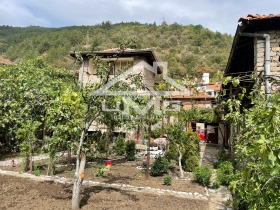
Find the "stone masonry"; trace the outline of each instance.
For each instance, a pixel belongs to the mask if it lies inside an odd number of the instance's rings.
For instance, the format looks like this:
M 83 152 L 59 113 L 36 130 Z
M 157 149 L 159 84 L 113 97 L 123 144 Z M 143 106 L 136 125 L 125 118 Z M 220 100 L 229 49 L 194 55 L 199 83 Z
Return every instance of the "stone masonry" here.
M 263 34 L 265 33 L 270 35 L 270 64 L 271 76 L 275 79 L 279 81 L 280 79 L 280 31 L 268 31 L 264 32 L 258 32 L 259 34 Z M 265 39 L 259 39 L 255 38 L 254 45 L 254 71 L 260 73 L 262 72 L 264 75 L 264 67 L 265 43 Z M 272 86 L 272 91 L 276 91 L 278 87 L 277 88 L 277 84 Z

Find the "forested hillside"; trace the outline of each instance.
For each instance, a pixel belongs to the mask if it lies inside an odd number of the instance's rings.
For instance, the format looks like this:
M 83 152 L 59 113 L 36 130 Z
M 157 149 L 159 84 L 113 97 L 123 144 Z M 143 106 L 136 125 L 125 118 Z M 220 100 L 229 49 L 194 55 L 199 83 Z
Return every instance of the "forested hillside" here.
M 18 62 L 41 55 L 49 62 L 58 67 L 62 67 L 70 69 L 73 68 L 73 61 L 68 54 L 70 50 L 91 50 L 89 49 L 99 50 L 117 47 L 124 41 L 135 41 L 135 48 L 150 48 L 154 49 L 159 61 L 169 61 L 169 70 L 174 76 L 179 78 L 187 74 L 198 76 L 203 72 L 208 72 L 213 73 L 224 68 L 227 61 L 232 41 L 232 36 L 211 31 L 199 25 L 193 25 L 183 26 L 176 23 L 169 25 L 164 22 L 160 25 L 152 24 L 142 24 L 137 22 L 113 24 L 107 21 L 95 26 L 74 26 L 59 28 L 45 28 L 36 26 L 24 27 L 20 27 L 0 26 L 0 55 L 13 61 Z

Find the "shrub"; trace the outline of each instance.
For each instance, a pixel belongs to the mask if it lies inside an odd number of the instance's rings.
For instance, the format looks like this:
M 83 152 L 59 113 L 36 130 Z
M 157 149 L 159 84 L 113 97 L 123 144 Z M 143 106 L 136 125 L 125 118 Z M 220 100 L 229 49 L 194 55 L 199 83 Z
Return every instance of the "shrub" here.
M 199 142 L 200 144 L 200 139 L 196 132 L 188 131 L 187 130 L 186 134 L 188 141 L 187 139 L 186 149 L 189 153 L 191 151 L 196 153 L 198 156 L 200 152 L 200 147 Z
M 211 188 L 214 189 L 218 189 L 219 188 L 221 184 L 217 181 L 213 182 L 213 183 Z
M 126 143 L 126 159 L 129 161 L 134 161 L 135 159 L 136 149 L 136 145 L 135 141 L 131 140 L 128 140 Z
M 196 182 L 205 186 L 209 186 L 210 185 L 210 181 L 212 174 L 212 170 L 207 166 L 203 166 L 196 168 L 194 171 L 194 178 Z
M 170 162 L 173 160 L 175 160 L 177 163 L 178 159 L 178 152 L 177 152 L 175 144 L 169 144 L 169 150 L 166 152 L 165 153 L 164 157 Z
M 125 139 L 120 135 L 119 135 L 116 141 L 115 150 L 116 154 L 119 155 L 124 155 L 125 153 L 126 146 L 125 143 Z
M 107 169 L 104 167 L 97 167 L 94 171 L 94 177 L 104 177 L 104 173 L 105 173 Z
M 182 141 L 183 148 L 184 148 L 182 152 L 182 165 L 185 171 L 193 171 L 194 168 L 198 166 L 199 158 L 199 144 L 200 140 L 196 132 L 188 131 L 181 136 L 182 137 L 181 141 Z M 171 141 L 170 140 L 169 148 L 168 152 L 165 153 L 165 156 L 169 161 L 174 160 L 178 161 L 178 157 L 179 155 L 175 144 Z M 191 166 L 187 166 L 191 164 L 193 165 Z M 193 163 L 191 162 L 194 161 Z
M 228 155 L 224 149 L 220 149 L 217 155 L 217 157 L 218 161 L 213 164 L 214 168 L 219 168 L 219 166 L 221 163 L 229 160 L 229 156 Z
M 162 132 L 163 132 L 161 128 L 155 128 L 151 133 L 151 137 L 154 138 L 159 138 L 161 136 Z
M 183 164 L 183 169 L 186 171 L 191 172 L 195 170 L 195 167 L 196 169 L 199 165 L 199 158 L 196 156 L 192 156 L 188 158 Z
M 36 176 L 40 176 L 40 171 L 37 165 L 35 163 L 34 168 L 34 175 Z
M 233 179 L 233 175 L 234 175 L 233 171 L 234 169 L 232 163 L 228 161 L 224 161 L 226 162 L 222 162 L 219 166 L 219 167 L 217 171 L 217 181 L 219 184 L 228 186 L 229 184 Z
M 199 144 L 197 142 L 191 141 L 189 143 L 188 141 L 185 145 L 185 151 L 186 151 L 184 155 L 184 156 L 188 157 L 193 156 L 199 156 Z
M 164 180 L 164 185 L 170 186 L 172 182 L 172 178 L 169 176 L 164 177 L 164 178 L 163 182 Z
M 105 153 L 107 152 L 106 143 L 106 135 L 104 134 L 102 135 L 101 136 L 97 143 L 97 151 L 100 153 Z
M 152 166 L 151 169 L 151 175 L 154 176 L 162 176 L 162 175 L 167 173 L 168 171 L 169 165 L 168 160 L 160 156 L 157 156 L 155 159 L 155 161 Z

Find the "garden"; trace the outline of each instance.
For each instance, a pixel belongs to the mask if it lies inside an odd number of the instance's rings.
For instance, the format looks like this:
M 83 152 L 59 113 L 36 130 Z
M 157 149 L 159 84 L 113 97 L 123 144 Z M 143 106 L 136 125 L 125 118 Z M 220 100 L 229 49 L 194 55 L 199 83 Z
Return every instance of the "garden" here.
M 34 199 L 43 205 L 49 205 L 50 209 L 81 208 L 105 208 L 118 209 L 118 201 L 123 209 L 142 208 L 156 209 L 160 206 L 164 209 L 207 209 L 217 208 L 218 191 L 224 187 L 231 190 L 234 200 L 224 200 L 221 196 L 218 204 L 224 203 L 224 207 L 233 207 L 239 209 L 277 209 L 279 205 L 279 174 L 280 170 L 279 141 L 279 127 L 280 97 L 278 92 L 266 98 L 259 89 L 253 89 L 249 97 L 254 106 L 246 110 L 242 105 L 242 97 L 245 97 L 246 90 L 242 89 L 243 93 L 239 99 L 231 98 L 222 104 L 227 111 L 224 120 L 231 123 L 231 143 L 228 150 L 221 149 L 214 166 L 200 165 L 200 140 L 198 134 L 185 125 L 201 116 L 196 108 L 171 115 L 179 116 L 176 122 L 152 130 L 151 126 L 162 120 L 166 113 L 156 113 L 153 107 L 143 116 L 131 110 L 132 118 L 121 120 L 120 113 L 106 112 L 100 108 L 100 103 L 106 99 L 109 106 L 120 102 L 120 107 L 124 106 L 119 96 L 92 96 L 92 92 L 108 82 L 108 64 L 100 62 L 100 84 L 83 87 L 74 82 L 77 78 L 68 71 L 51 67 L 41 57 L 13 66 L 0 67 L 0 94 L 1 98 L 0 109 L 1 163 L 8 162 L 8 164 L 1 164 L 1 190 L 0 197 L 4 202 L 0 204 L 3 209 L 17 209 L 21 205 L 22 209 L 39 209 Z M 125 139 L 120 134 L 113 144 L 111 140 L 115 129 L 124 127 L 128 130 L 138 128 L 143 131 L 143 136 L 148 139 L 147 148 L 151 146 L 151 137 L 157 138 L 166 135 L 168 143 L 163 155 L 151 160 L 147 152 L 147 158 L 137 155 L 135 139 Z M 113 88 L 120 90 L 132 90 L 144 88 L 141 77 L 137 75 L 128 78 L 134 86 L 122 83 Z M 88 131 L 92 123 L 97 121 L 106 127 L 104 132 L 98 131 L 91 135 Z M 206 110 L 208 121 L 215 120 L 217 110 Z M 150 98 L 135 98 L 140 107 L 144 107 Z M 239 78 L 225 78 L 235 85 L 239 85 Z M 37 155 L 45 154 L 43 159 L 36 160 Z M 59 184 L 53 180 L 69 180 Z M 7 147 L 9 152 L 4 155 Z M 29 177 L 32 181 L 22 178 Z M 137 191 L 143 187 L 144 191 Z M 39 183 L 33 180 L 44 181 Z M 135 189 L 129 192 L 128 188 Z

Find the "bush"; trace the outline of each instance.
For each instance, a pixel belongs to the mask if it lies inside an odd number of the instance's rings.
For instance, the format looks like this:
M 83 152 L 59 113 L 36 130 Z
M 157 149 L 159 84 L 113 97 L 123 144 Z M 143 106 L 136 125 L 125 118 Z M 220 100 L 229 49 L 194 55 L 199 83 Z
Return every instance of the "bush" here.
M 154 138 L 159 138 L 163 132 L 161 128 L 158 128 L 154 129 L 151 133 L 151 137 Z
M 116 141 L 116 143 L 115 148 L 114 148 L 117 155 L 124 155 L 126 150 L 125 139 L 120 135 L 119 135 Z
M 39 166 L 35 164 L 34 167 L 34 175 L 36 176 L 40 176 L 40 171 L 38 167 Z
M 219 188 L 221 184 L 217 181 L 215 181 L 212 185 L 211 189 L 212 188 L 213 189 L 218 189 Z
M 177 162 L 178 160 L 178 152 L 177 152 L 175 144 L 169 144 L 169 150 L 166 152 L 165 153 L 164 157 L 170 162 L 173 160 Z
M 217 155 L 217 157 L 218 161 L 213 164 L 214 168 L 219 168 L 219 166 L 221 163 L 229 160 L 229 156 L 228 155 L 224 149 L 220 149 Z
M 194 171 L 194 178 L 196 182 L 205 186 L 209 186 L 210 185 L 210 181 L 212 174 L 212 170 L 207 166 L 203 166 L 196 168 Z
M 97 145 L 97 151 L 100 153 L 105 153 L 107 152 L 106 143 L 106 135 L 104 134 L 102 134 L 98 140 Z
M 167 173 L 168 172 L 169 164 L 168 160 L 160 156 L 157 156 L 155 159 L 155 161 L 152 166 L 151 169 L 151 175 L 154 176 L 162 176 L 162 175 Z
M 164 180 L 164 185 L 170 186 L 172 182 L 172 178 L 169 176 L 164 177 L 164 178 L 163 182 Z
M 233 179 L 234 174 L 233 171 L 234 169 L 232 163 L 228 161 L 224 161 L 226 162 L 222 162 L 219 166 L 218 170 L 217 171 L 217 181 L 219 184 L 228 186 Z
M 104 173 L 105 173 L 107 169 L 104 167 L 97 167 L 94 171 L 94 177 L 104 177 Z
M 184 151 L 182 151 L 182 166 L 185 171 L 192 171 L 198 166 L 200 153 L 199 155 L 199 144 L 200 140 L 196 132 L 188 131 L 189 132 L 185 132 L 182 136 L 182 143 L 184 146 Z M 178 162 L 178 157 L 179 155 L 175 144 L 171 141 L 170 143 L 168 152 L 165 153 L 165 156 L 168 161 L 174 160 Z
M 196 168 L 199 166 L 199 158 L 196 156 L 192 156 L 190 157 L 183 163 L 183 167 L 184 171 L 193 172 L 195 169 Z
M 136 145 L 135 141 L 131 140 L 128 140 L 126 143 L 126 149 L 125 147 L 126 153 L 126 159 L 129 161 L 134 161 L 135 159 L 136 149 Z
M 191 141 L 190 142 L 188 141 L 185 145 L 185 151 L 186 151 L 184 155 L 186 157 L 194 156 L 198 156 L 200 155 L 199 150 L 199 144 L 197 142 Z

